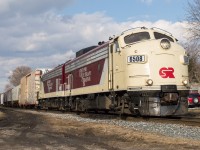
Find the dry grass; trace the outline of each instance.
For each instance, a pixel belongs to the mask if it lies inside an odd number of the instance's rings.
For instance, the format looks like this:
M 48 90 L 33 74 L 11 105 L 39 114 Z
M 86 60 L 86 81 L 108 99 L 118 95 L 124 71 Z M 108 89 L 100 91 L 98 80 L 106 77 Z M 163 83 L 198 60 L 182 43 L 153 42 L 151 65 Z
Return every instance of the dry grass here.
M 4 119 L 5 118 L 5 114 L 4 113 L 0 111 L 0 120 Z
M 77 121 L 73 119 L 61 118 L 55 116 L 49 115 L 42 115 L 42 119 L 39 120 L 40 124 L 33 129 L 38 130 L 45 133 L 48 132 L 55 133 L 60 136 L 70 139 L 77 139 L 78 142 L 82 142 L 84 144 L 91 143 L 89 147 L 91 149 L 95 149 L 95 143 L 101 145 L 106 145 L 110 148 L 111 147 L 121 149 L 160 149 L 168 149 L 172 150 L 176 149 L 181 150 L 196 149 L 200 149 L 200 141 L 191 140 L 180 138 L 175 138 L 169 137 L 159 134 L 146 132 L 138 131 L 132 129 L 116 126 L 118 125 L 112 125 L 100 123 L 93 123 L 83 122 Z M 36 114 L 42 114 L 42 112 L 22 110 L 17 110 L 20 111 Z M 2 118 L 6 117 L 4 113 L 0 112 L 0 124 Z
M 102 137 L 110 139 L 114 139 L 112 141 L 122 141 L 127 144 L 130 144 L 134 142 L 134 144 L 139 144 L 144 143 L 148 145 L 152 145 L 152 146 L 156 144 L 159 145 L 163 145 L 163 148 L 167 148 L 172 149 L 176 147 L 180 149 L 182 148 L 180 147 L 194 147 L 199 148 L 199 146 L 200 142 L 198 141 L 185 139 L 168 137 L 161 135 L 153 133 L 143 132 L 125 128 L 113 125 L 94 123 L 86 123 L 70 120 L 54 118 L 54 119 L 47 117 L 48 122 L 49 122 L 56 131 L 61 133 L 63 132 L 73 134 L 77 136 L 80 136 L 91 135 L 95 137 Z M 111 142 L 109 143 L 112 144 Z

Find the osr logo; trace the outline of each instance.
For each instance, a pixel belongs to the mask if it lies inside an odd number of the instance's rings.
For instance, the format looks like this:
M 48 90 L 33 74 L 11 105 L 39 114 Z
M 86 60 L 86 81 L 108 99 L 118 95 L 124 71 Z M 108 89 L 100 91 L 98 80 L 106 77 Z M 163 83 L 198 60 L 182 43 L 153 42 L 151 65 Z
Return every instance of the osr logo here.
M 174 69 L 171 67 L 165 68 L 167 67 L 164 67 L 160 69 L 159 72 L 160 76 L 163 78 L 175 78 L 175 77 L 173 73 L 174 73 Z

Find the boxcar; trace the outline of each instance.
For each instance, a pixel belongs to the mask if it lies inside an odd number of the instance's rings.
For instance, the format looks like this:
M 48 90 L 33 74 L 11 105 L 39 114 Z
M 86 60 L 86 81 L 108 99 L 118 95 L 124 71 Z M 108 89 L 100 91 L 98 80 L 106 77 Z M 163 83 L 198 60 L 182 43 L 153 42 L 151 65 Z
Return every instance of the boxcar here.
M 39 101 L 37 101 L 40 88 L 40 77 L 42 74 L 42 70 L 38 69 L 35 70 L 25 76 L 21 79 L 21 90 L 20 94 L 21 93 L 19 101 L 19 106 L 22 107 L 33 107 L 38 104 L 36 103 Z

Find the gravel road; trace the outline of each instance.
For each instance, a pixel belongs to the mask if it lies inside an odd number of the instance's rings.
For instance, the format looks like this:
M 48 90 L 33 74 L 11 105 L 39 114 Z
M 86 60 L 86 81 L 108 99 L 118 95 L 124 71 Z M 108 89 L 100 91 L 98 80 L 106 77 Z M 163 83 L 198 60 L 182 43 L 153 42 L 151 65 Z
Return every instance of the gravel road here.
M 169 149 L 177 149 L 181 150 L 196 149 L 200 149 L 200 127 L 193 127 L 182 125 L 157 123 L 146 121 L 134 122 L 112 119 L 97 119 L 85 118 L 72 114 L 62 114 L 50 112 L 13 109 L 7 109 L 0 107 L 0 149 L 4 150 L 11 149 L 45 149 L 88 150 L 92 149 L 103 150 L 116 150 L 125 149 L 123 150 L 152 149 L 160 150 Z

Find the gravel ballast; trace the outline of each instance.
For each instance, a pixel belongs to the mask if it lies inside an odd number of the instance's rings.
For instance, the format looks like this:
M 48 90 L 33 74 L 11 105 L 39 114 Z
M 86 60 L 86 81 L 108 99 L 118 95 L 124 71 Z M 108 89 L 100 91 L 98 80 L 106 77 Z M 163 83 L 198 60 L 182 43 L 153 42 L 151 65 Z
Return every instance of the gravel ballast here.
M 137 131 L 141 131 L 145 132 L 154 133 L 160 134 L 166 136 L 178 138 L 184 138 L 189 139 L 200 140 L 200 127 L 189 126 L 177 124 L 162 123 L 158 123 L 146 121 L 142 121 L 136 122 L 128 121 L 113 119 L 102 119 L 96 118 L 98 119 L 90 118 L 84 118 L 74 114 L 58 114 L 47 112 L 49 113 L 41 113 L 44 115 L 49 115 L 52 117 L 63 119 L 70 119 L 86 123 L 96 123 L 113 125 L 122 127 L 135 130 Z

